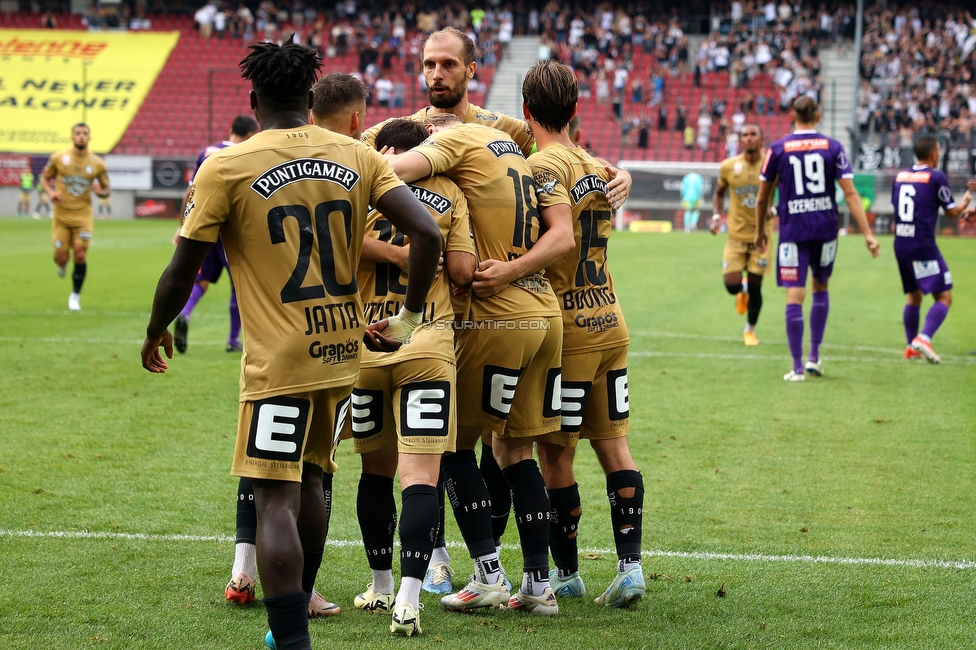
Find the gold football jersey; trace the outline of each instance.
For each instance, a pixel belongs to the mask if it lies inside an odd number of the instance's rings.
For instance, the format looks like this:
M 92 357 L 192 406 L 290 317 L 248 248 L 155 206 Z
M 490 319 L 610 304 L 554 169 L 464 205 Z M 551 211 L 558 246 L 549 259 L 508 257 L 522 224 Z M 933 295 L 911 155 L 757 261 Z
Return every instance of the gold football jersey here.
M 531 129 L 526 121 L 514 118 L 502 113 L 492 112 L 469 103 L 469 109 L 463 118 L 463 123 L 479 124 L 500 130 L 508 134 L 519 146 L 525 156 L 529 155 L 535 142 Z M 376 135 L 389 119 L 370 128 L 363 132 L 361 139 L 369 145 L 374 146 Z M 417 113 L 405 118 L 421 122 L 425 121 L 430 107 L 421 108 Z
M 202 163 L 191 190 L 181 235 L 189 239 L 212 242 L 221 237 L 234 279 L 245 336 L 240 385 L 242 401 L 301 392 L 352 383 L 358 374 L 363 346 L 363 312 L 356 275 L 368 208 L 387 192 L 403 185 L 381 154 L 356 141 L 310 125 L 298 128 L 264 130 L 245 142 L 214 153 Z
M 384 366 L 415 358 L 435 358 L 455 363 L 453 323 L 454 315 L 451 304 L 451 286 L 446 268 L 431 286 L 423 310 L 422 323 L 414 333 L 409 343 L 393 353 L 378 353 L 365 350 L 362 367 Z M 467 203 L 464 195 L 454 182 L 442 176 L 434 176 L 409 185 L 411 189 L 437 222 L 446 251 L 461 251 L 475 254 L 470 228 Z M 364 308 L 364 321 L 368 325 L 397 314 L 401 308 L 406 294 L 406 275 L 393 263 L 361 263 L 357 276 Z M 372 210 L 367 218 L 366 235 L 391 244 L 403 246 L 410 240 L 401 233 L 378 211 Z
M 55 170 L 55 190 L 60 193 L 60 201 L 54 204 L 54 215 L 63 226 L 82 226 L 92 218 L 91 187 L 95 178 L 104 186 L 109 184 L 106 165 L 100 157 L 88 152 L 80 157 L 75 154 L 76 149 L 72 148 L 51 154 L 44 171 L 45 175 L 49 174 L 49 170 Z
M 754 164 L 748 164 L 743 153 L 722 162 L 718 180 L 720 186 L 729 190 L 729 202 L 727 224 L 729 238 L 738 241 L 752 242 L 755 238 L 756 218 L 755 209 L 760 183 L 759 175 L 762 165 L 762 158 Z
M 541 235 L 536 195 L 530 168 L 518 144 L 503 132 L 477 124 L 460 124 L 434 133 L 427 141 L 411 150 L 423 154 L 430 162 L 433 174 L 443 174 L 455 182 L 466 195 L 478 259 L 508 261 L 526 253 Z M 472 320 L 508 320 L 533 316 L 556 316 L 558 308 L 551 286 L 542 272 L 515 281 L 496 295 L 486 299 L 471 297 L 471 316 Z
M 557 260 L 546 270 L 562 310 L 563 326 L 563 354 L 612 348 L 629 343 L 628 330 L 614 290 L 607 259 L 607 244 L 613 225 L 613 213 L 606 195 L 606 187 L 609 177 L 604 167 L 579 146 L 571 149 L 559 144 L 552 144 L 528 158 L 535 181 L 540 208 L 563 204 L 571 206 L 576 249 Z

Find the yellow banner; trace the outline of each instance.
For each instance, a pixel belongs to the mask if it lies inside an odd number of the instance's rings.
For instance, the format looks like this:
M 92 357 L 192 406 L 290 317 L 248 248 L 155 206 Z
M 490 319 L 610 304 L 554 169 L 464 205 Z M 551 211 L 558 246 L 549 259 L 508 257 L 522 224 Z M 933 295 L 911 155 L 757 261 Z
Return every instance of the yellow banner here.
M 0 29 L 0 151 L 46 153 L 71 146 L 71 127 L 78 122 L 86 122 L 91 128 L 90 150 L 98 154 L 109 153 L 120 140 L 142 104 L 180 37 L 178 32 L 122 33 L 54 30 L 22 30 Z

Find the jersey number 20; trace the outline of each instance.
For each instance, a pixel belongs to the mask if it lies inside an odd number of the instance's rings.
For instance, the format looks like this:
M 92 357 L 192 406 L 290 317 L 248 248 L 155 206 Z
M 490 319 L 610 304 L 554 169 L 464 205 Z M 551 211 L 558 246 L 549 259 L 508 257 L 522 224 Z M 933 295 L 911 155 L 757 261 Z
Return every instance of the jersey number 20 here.
M 349 283 L 341 284 L 336 277 L 333 237 L 330 227 L 330 218 L 333 213 L 341 214 L 345 240 L 341 245 L 347 249 L 351 241 L 352 207 L 349 201 L 339 199 L 320 203 L 314 207 L 314 219 L 308 208 L 302 205 L 288 205 L 272 208 L 268 214 L 268 224 L 272 245 L 286 242 L 284 220 L 290 217 L 297 220 L 299 233 L 299 253 L 295 268 L 280 294 L 283 304 L 326 297 L 326 292 L 333 297 L 352 295 L 359 291 L 354 272 Z M 311 254 L 317 239 L 321 272 L 324 284 L 303 286 L 310 264 Z

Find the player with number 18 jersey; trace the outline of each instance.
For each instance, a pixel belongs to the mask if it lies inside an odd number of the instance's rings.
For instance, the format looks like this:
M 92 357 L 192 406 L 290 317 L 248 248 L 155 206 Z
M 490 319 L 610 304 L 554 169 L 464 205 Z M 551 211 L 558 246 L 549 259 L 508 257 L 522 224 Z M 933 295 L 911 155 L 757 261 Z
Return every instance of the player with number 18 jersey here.
M 562 331 L 557 301 L 547 278 L 540 272 L 518 279 L 490 298 L 471 297 L 469 322 L 485 329 L 462 329 L 457 340 L 458 352 L 459 425 L 492 429 L 496 435 L 533 436 L 559 429 L 559 415 L 557 390 L 560 364 Z M 541 235 L 532 173 L 519 145 L 499 130 L 475 124 L 458 124 L 434 133 L 427 141 L 411 150 L 427 157 L 434 174 L 441 173 L 458 183 L 467 198 L 478 259 L 508 261 L 527 252 Z M 515 319 L 526 324 L 520 331 L 501 329 L 496 323 Z M 501 386 L 515 394 L 505 398 L 492 394 Z M 529 346 L 523 350 L 516 340 Z

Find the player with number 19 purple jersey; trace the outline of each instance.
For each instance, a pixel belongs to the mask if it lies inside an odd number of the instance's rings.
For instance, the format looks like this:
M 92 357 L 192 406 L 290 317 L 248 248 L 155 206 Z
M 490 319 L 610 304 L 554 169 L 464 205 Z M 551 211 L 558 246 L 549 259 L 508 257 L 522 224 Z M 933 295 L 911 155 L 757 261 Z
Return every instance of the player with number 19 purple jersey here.
M 813 130 L 798 130 L 773 143 L 769 148 L 760 175 L 761 180 L 770 181 L 779 178 L 779 197 L 780 241 L 798 242 L 818 239 L 828 241 L 836 238 L 838 227 L 838 214 L 835 202 L 835 182 L 837 178 L 853 178 L 853 171 L 847 154 L 839 142 Z

